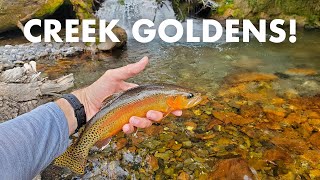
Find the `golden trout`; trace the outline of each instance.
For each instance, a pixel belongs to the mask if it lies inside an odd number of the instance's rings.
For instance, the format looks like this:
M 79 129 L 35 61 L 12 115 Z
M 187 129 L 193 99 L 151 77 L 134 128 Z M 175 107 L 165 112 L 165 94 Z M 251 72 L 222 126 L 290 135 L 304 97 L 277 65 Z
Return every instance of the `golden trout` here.
M 95 145 L 100 148 L 106 145 L 112 136 L 121 131 L 123 126 L 129 122 L 129 118 L 133 116 L 144 117 L 149 110 L 154 110 L 163 112 L 166 115 L 175 110 L 190 108 L 200 103 L 202 99 L 200 93 L 195 93 L 191 91 L 174 85 L 159 84 L 157 85 L 143 85 L 128 90 L 111 98 L 89 122 L 84 129 L 77 140 L 68 148 L 66 152 L 57 158 L 55 160 L 54 164 L 60 166 L 67 167 L 76 173 L 83 174 L 87 161 L 87 157 L 90 149 Z

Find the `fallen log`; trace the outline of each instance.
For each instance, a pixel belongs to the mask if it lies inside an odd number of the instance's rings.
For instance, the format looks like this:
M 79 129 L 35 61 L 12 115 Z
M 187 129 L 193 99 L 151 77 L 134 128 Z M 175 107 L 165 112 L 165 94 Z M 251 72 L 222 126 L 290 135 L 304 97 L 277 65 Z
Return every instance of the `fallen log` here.
M 14 118 L 19 115 L 29 111 L 42 104 L 53 100 L 54 98 L 51 94 L 56 94 L 67 90 L 74 86 L 74 80 L 73 73 L 62 77 L 55 80 L 49 80 L 45 78 L 41 78 L 36 70 L 34 65 L 32 66 L 27 63 L 29 65 L 24 65 L 24 67 L 17 67 L 5 71 L 0 74 L 0 122 L 10 119 Z

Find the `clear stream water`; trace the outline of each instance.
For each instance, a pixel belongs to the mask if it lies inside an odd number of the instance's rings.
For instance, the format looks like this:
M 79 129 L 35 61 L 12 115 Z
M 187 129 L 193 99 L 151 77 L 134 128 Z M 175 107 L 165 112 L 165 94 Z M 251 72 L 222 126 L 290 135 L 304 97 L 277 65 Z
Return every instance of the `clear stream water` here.
M 155 21 L 155 28 L 165 19 L 174 18 L 174 13 L 169 2 L 165 2 L 165 6 L 159 7 L 156 2 L 150 1 L 133 0 L 127 1 L 125 5 L 120 5 L 117 0 L 106 0 L 96 15 L 107 20 L 116 19 L 120 19 L 118 25 L 125 29 L 128 34 L 128 42 L 125 49 L 113 51 L 110 56 L 100 55 L 97 56 L 98 61 L 83 61 L 75 67 L 73 66 L 67 71 L 75 74 L 77 87 L 89 84 L 99 77 L 100 75 L 108 69 L 122 66 L 139 60 L 144 56 L 150 57 L 150 64 L 144 72 L 132 80 L 140 84 L 147 83 L 163 82 L 179 84 L 185 86 L 190 86 L 196 89 L 204 90 L 210 93 L 217 89 L 225 77 L 229 74 L 235 73 L 239 71 L 253 71 L 267 73 L 283 72 L 288 69 L 299 67 L 320 69 L 320 30 L 312 30 L 309 31 L 300 29 L 297 33 L 297 42 L 293 44 L 285 42 L 279 44 L 269 43 L 259 43 L 254 39 L 249 43 L 224 43 L 224 34 L 221 40 L 215 43 L 185 43 L 185 36 L 178 42 L 173 44 L 165 43 L 158 36 L 151 43 L 143 44 L 135 41 L 131 33 L 132 24 L 139 19 L 149 19 Z M 202 23 L 201 19 L 194 19 L 194 34 L 201 37 L 202 29 Z M 166 30 L 169 35 L 175 33 L 175 29 L 170 27 Z

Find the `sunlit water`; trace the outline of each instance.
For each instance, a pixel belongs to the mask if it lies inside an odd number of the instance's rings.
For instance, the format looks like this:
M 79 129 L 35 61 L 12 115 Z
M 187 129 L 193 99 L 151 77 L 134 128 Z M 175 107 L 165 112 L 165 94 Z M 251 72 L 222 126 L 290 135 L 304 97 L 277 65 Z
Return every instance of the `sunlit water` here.
M 133 179 L 164 179 L 182 177 L 187 173 L 191 179 L 207 179 L 213 177 L 221 178 L 224 172 L 228 171 L 229 165 L 235 168 L 234 173 L 240 175 L 232 178 L 238 179 L 242 175 L 250 177 L 285 179 L 297 178 L 308 179 L 316 176 L 320 168 L 315 163 L 320 157 L 320 153 L 315 144 L 310 145 L 311 139 L 320 128 L 317 120 L 307 123 L 299 124 L 302 116 L 292 120 L 286 117 L 290 114 L 308 114 L 303 111 L 310 111 L 320 113 L 317 105 L 310 105 L 310 109 L 296 112 L 290 108 L 297 97 L 312 97 L 320 93 L 320 31 L 316 30 L 310 31 L 299 30 L 297 34 L 297 42 L 293 44 L 288 42 L 278 44 L 270 43 L 259 43 L 253 37 L 250 43 L 225 43 L 223 39 L 215 43 L 185 43 L 185 35 L 179 43 L 169 44 L 164 42 L 158 37 L 153 41 L 146 44 L 139 43 L 133 39 L 130 29 L 135 21 L 142 18 L 147 18 L 154 21 L 156 28 L 162 20 L 175 17 L 169 2 L 160 9 L 155 2 L 134 0 L 127 2 L 125 6 L 119 5 L 117 0 L 104 1 L 103 7 L 97 13 L 100 18 L 110 19 L 120 19 L 119 25 L 127 30 L 129 38 L 127 46 L 122 50 L 113 51 L 111 55 L 99 54 L 92 61 L 90 55 L 61 61 L 52 65 L 51 72 L 58 69 L 58 73 L 52 73 L 45 71 L 50 76 L 58 76 L 62 74 L 61 69 L 66 73 L 74 73 L 75 77 L 76 88 L 83 87 L 93 82 L 107 70 L 135 62 L 147 55 L 151 59 L 148 67 L 140 74 L 129 81 L 140 84 L 161 83 L 170 83 L 195 89 L 210 97 L 215 103 L 200 107 L 187 112 L 185 116 L 177 120 L 173 118 L 168 119 L 149 135 L 143 131 L 138 133 L 138 138 L 121 134 L 114 138 L 112 145 L 106 150 L 100 153 L 92 153 L 88 165 L 84 178 Z M 243 92 L 240 85 L 230 83 L 230 77 L 248 72 L 276 75 L 279 78 L 271 83 L 258 82 L 245 84 L 250 89 L 249 93 Z M 239 114 L 245 118 L 240 120 L 246 121 L 251 118 L 256 119 L 248 124 L 227 123 L 220 125 L 219 116 L 217 112 Z M 286 71 L 293 68 L 310 69 L 318 73 L 311 75 L 286 75 Z M 65 171 L 52 169 L 44 172 L 44 177 L 51 177 L 50 173 L 54 172 L 68 178 L 76 176 Z M 197 36 L 202 34 L 201 19 L 194 19 L 194 32 Z M 159 165 L 159 170 L 150 170 L 150 155 Z M 234 157 L 246 159 L 240 160 L 218 161 Z M 170 27 L 166 32 L 172 35 L 176 31 Z M 70 64 L 69 68 L 61 68 L 65 62 Z M 236 85 L 235 93 L 227 88 Z M 243 111 L 252 114 L 248 117 L 242 115 Z M 301 104 L 317 101 L 312 98 Z M 197 125 L 196 129 L 190 130 L 193 123 Z M 183 143 L 180 150 L 174 149 Z M 263 109 L 264 114 L 260 114 L 259 108 Z M 243 171 L 249 165 L 251 170 Z M 125 146 L 120 150 L 116 149 L 120 146 Z M 285 117 L 281 114 L 285 110 Z M 172 142 L 177 145 L 173 147 Z

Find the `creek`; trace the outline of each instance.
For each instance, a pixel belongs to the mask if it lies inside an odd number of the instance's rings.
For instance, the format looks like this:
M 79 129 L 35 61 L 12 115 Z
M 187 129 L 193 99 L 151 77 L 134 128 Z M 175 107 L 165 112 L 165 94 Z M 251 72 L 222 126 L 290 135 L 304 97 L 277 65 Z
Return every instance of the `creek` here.
M 150 56 L 150 63 L 144 72 L 130 81 L 138 84 L 161 83 L 170 83 L 191 88 L 204 93 L 210 99 L 201 105 L 185 112 L 179 119 L 171 116 L 145 130 L 139 130 L 135 136 L 121 133 L 114 137 L 110 146 L 102 152 L 91 152 L 86 173 L 83 177 L 72 174 L 69 170 L 51 166 L 42 173 L 42 178 L 61 179 L 89 178 L 96 179 L 183 179 L 241 179 L 245 178 L 274 179 L 313 179 L 320 178 L 320 95 L 320 30 L 297 30 L 297 43 L 284 42 L 277 44 L 269 42 L 260 43 L 253 39 L 248 43 L 227 43 L 222 39 L 213 43 L 188 43 L 184 39 L 172 44 L 165 43 L 157 36 L 152 42 L 145 44 L 135 41 L 130 31 L 134 23 L 143 18 L 152 20 L 156 28 L 163 20 L 176 18 L 169 2 L 165 2 L 160 7 L 156 1 L 142 0 L 129 0 L 122 3 L 117 0 L 106 0 L 98 11 L 97 16 L 107 20 L 120 19 L 118 25 L 127 30 L 128 40 L 126 48 L 108 53 L 98 53 L 93 61 L 91 55 L 85 54 L 79 57 L 61 59 L 56 61 L 39 61 L 39 70 L 51 78 L 74 72 L 76 88 L 83 87 L 93 82 L 107 70 L 135 62 L 145 56 Z M 195 19 L 193 28 L 195 36 L 202 36 L 202 19 Z M 168 35 L 175 35 L 175 29 L 169 27 L 165 30 Z M 223 31 L 222 38 L 227 35 Z

